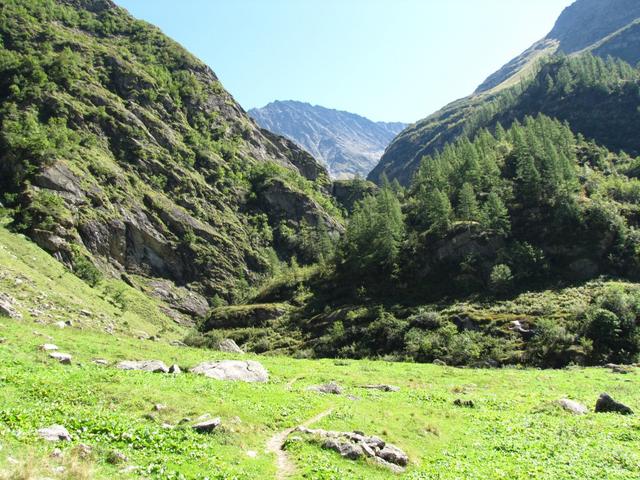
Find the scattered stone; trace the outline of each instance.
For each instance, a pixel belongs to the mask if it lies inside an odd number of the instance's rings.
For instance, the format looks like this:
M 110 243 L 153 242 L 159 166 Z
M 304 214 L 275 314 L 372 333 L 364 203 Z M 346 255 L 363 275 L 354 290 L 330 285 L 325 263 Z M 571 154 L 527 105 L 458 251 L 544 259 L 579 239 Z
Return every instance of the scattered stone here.
M 256 458 L 258 454 L 257 453 L 256 451 L 250 450 L 246 452 L 247 456 L 251 458 Z
M 104 359 L 95 359 L 94 358 L 93 363 L 100 366 L 108 366 L 110 362 Z
M 447 366 L 446 362 L 443 361 L 439 359 L 435 359 L 432 363 L 433 365 L 440 366 Z
M 173 425 L 165 422 L 161 424 L 161 428 L 166 429 L 173 429 L 174 427 Z
M 132 465 L 124 467 L 120 471 L 120 473 L 127 474 L 131 474 L 137 471 L 140 467 Z
M 226 380 L 252 382 L 267 382 L 269 378 L 267 370 L 258 362 L 254 361 L 221 360 L 223 361 L 204 362 L 191 369 L 191 373 L 199 374 L 219 380 Z
M 374 436 L 368 436 L 361 432 L 347 432 L 329 431 L 321 429 L 311 429 L 301 426 L 295 430 L 301 433 L 311 435 L 321 438 L 323 448 L 330 449 L 335 451 L 345 458 L 354 460 L 364 456 L 370 457 L 380 464 L 395 472 L 399 473 L 403 471 L 409 461 L 408 457 L 402 450 L 395 446 L 387 443 L 381 438 Z
M 163 404 L 158 403 L 154 405 L 153 409 L 156 411 L 161 411 L 166 409 L 167 407 L 167 406 Z
M 117 364 L 117 368 L 123 370 L 131 370 L 144 371 L 154 373 L 169 373 L 169 369 L 164 362 L 157 360 L 145 360 L 141 361 L 123 361 Z
M 475 402 L 474 404 L 473 400 L 468 400 L 456 399 L 453 403 L 455 406 L 467 408 L 474 408 L 475 406 Z
M 58 328 L 63 329 L 67 327 L 67 324 L 63 321 L 57 321 L 59 322 L 55 322 L 54 325 L 55 326 Z
M 587 414 L 588 412 L 587 407 L 575 401 L 568 399 L 562 399 L 557 402 L 563 409 L 574 414 L 579 415 Z
M 182 372 L 181 368 L 176 364 L 173 364 L 169 369 L 169 373 L 174 374 L 181 374 Z
M 218 417 L 213 419 L 204 421 L 197 424 L 193 426 L 194 430 L 199 433 L 209 433 L 213 431 L 219 427 L 221 423 L 221 419 Z
M 70 365 L 72 362 L 72 355 L 65 353 L 57 352 L 53 351 L 55 352 L 49 354 L 49 357 L 56 360 L 60 363 L 64 365 Z
M 180 425 L 187 423 L 189 423 L 193 420 L 189 417 L 184 417 L 177 423 Z
M 7 340 L 5 337 L 0 337 L 0 344 L 4 344 L 8 341 Z
M 44 344 L 39 346 L 40 350 L 45 351 L 54 351 L 59 350 L 59 347 L 54 344 L 50 344 L 46 343 Z
M 325 394 L 330 394 L 339 395 L 343 393 L 343 390 L 341 386 L 334 382 L 330 382 L 322 385 L 311 386 L 306 389 L 310 391 L 314 391 Z
M 400 388 L 396 386 L 388 385 L 380 384 L 382 385 L 365 385 L 361 388 L 367 389 L 378 390 L 385 392 L 396 392 L 400 391 Z
M 218 345 L 218 350 L 223 351 L 221 352 L 231 353 L 244 354 L 245 352 L 238 346 L 234 340 L 230 339 L 223 339 Z
M 65 427 L 58 425 L 54 425 L 52 426 L 40 429 L 38 431 L 39 436 L 45 440 L 50 441 L 70 441 L 72 440 L 71 436 Z
M 93 313 L 87 310 L 83 310 L 85 309 L 79 311 L 80 314 L 87 317 L 92 317 L 93 315 Z
M 109 453 L 106 459 L 109 464 L 115 465 L 124 463 L 128 461 L 128 458 L 122 453 L 118 451 L 114 450 L 110 452 Z
M 633 368 L 632 366 L 613 364 L 612 365 L 611 363 L 606 365 L 606 369 L 607 368 L 611 369 L 612 373 L 623 374 L 628 374 L 633 372 Z
M 627 406 L 621 403 L 616 401 L 606 393 L 602 393 L 596 403 L 595 408 L 595 413 L 608 413 L 606 412 L 618 413 L 624 415 L 632 415 L 633 411 Z

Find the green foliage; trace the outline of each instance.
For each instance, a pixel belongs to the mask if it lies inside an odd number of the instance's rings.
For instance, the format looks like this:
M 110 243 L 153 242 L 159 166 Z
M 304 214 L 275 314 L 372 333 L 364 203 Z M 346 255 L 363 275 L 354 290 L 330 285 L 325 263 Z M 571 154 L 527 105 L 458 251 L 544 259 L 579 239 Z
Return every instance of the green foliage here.
M 489 280 L 489 286 L 492 291 L 497 294 L 504 294 L 509 292 L 513 287 L 513 281 L 514 279 L 510 267 L 501 263 L 492 268 Z

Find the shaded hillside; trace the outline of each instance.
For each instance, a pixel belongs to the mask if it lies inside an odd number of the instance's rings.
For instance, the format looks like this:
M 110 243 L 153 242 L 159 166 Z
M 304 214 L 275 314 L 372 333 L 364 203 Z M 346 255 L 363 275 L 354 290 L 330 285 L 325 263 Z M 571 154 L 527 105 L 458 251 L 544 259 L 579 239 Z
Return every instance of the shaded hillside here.
M 333 178 L 342 179 L 358 176 L 365 177 L 378 162 L 389 142 L 407 126 L 401 123 L 374 122 L 355 114 L 294 101 L 277 101 L 258 109 L 253 109 L 248 112 L 263 128 L 284 136 L 295 142 L 325 164 Z
M 409 183 L 422 157 L 439 150 L 448 142 L 454 141 L 461 134 L 475 133 L 475 124 L 469 125 L 469 119 L 477 123 L 478 110 L 489 103 L 504 103 L 501 94 L 506 90 L 512 89 L 510 95 L 518 95 L 519 91 L 525 90 L 532 78 L 538 74 L 540 67 L 553 55 L 572 55 L 592 54 L 604 58 L 611 55 L 634 65 L 640 60 L 640 38 L 638 21 L 640 17 L 640 3 L 633 0 L 578 0 L 563 12 L 551 33 L 488 78 L 473 95 L 452 103 L 402 132 L 389 146 L 379 163 L 369 176 L 370 180 L 378 182 L 384 172 L 390 180 L 396 178 L 405 185 Z M 582 132 L 582 123 L 588 123 L 590 119 L 580 117 L 584 112 L 578 108 L 574 113 L 568 103 L 553 109 L 536 110 L 537 106 L 527 103 L 531 108 L 524 113 L 534 115 L 541 112 L 557 116 L 562 120 L 577 121 L 572 127 L 578 132 L 590 135 L 590 130 Z M 612 149 L 627 148 L 627 144 L 607 143 L 607 139 L 593 135 L 594 139 Z M 614 122 L 615 110 L 599 110 L 597 116 Z M 544 92 L 538 92 L 541 96 L 537 100 L 538 104 L 549 105 L 554 99 L 546 98 Z M 592 100 L 590 91 L 577 101 L 586 104 Z M 489 119 L 485 118 L 481 126 L 491 126 Z M 621 104 L 629 99 L 619 98 Z M 504 116 L 515 115 L 505 111 Z M 607 108 L 601 104 L 595 108 Z
M 102 272 L 118 275 L 125 272 L 139 274 L 140 278 L 169 280 L 151 291 L 170 300 L 181 296 L 173 285 L 187 287 L 195 297 L 176 308 L 190 314 L 201 314 L 207 310 L 207 299 L 217 295 L 228 300 L 241 298 L 248 287 L 292 255 L 313 255 L 291 239 L 290 232 L 303 224 L 328 236 L 342 231 L 338 211 L 328 196 L 328 174 L 306 153 L 285 139 L 260 130 L 226 91 L 211 70 L 154 27 L 133 18 L 109 0 L 7 0 L 0 11 L 0 190 L 3 204 L 13 210 L 14 225 L 88 281 L 95 284 Z

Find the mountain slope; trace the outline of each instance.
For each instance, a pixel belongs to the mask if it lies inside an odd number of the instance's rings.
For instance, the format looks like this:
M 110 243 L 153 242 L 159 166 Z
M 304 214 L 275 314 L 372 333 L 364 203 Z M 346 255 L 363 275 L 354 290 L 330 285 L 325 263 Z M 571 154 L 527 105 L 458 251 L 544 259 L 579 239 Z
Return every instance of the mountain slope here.
M 308 154 L 286 140 L 259 129 L 221 85 L 213 72 L 156 28 L 135 19 L 109 0 L 8 0 L 0 11 L 0 123 L 0 191 L 4 204 L 12 209 L 16 227 L 89 281 L 96 282 L 100 271 L 114 275 L 137 273 L 138 287 L 178 304 L 177 309 L 190 314 L 204 314 L 211 296 L 233 300 L 285 258 L 305 254 L 287 233 L 303 223 L 331 234 L 343 230 L 338 212 L 329 199 L 327 173 Z M 184 293 L 191 301 L 177 301 Z
M 572 55 L 591 54 L 605 58 L 612 55 L 634 65 L 640 60 L 640 3 L 633 0 L 578 0 L 563 12 L 550 34 L 492 75 L 470 96 L 452 103 L 402 132 L 389 146 L 378 165 L 370 174 L 369 179 L 378 183 L 383 172 L 391 179 L 396 178 L 404 184 L 409 183 L 422 157 L 439 150 L 462 134 L 473 134 L 479 126 L 490 127 L 496 123 L 486 115 L 488 104 L 501 105 L 502 110 L 508 108 L 501 96 L 505 90 L 511 89 L 510 96 L 517 96 L 539 72 L 540 64 L 546 62 L 553 54 Z M 614 144 L 607 145 L 601 138 L 593 137 L 613 149 L 621 147 Z M 478 119 L 479 109 L 484 109 L 484 118 Z M 529 110 L 526 114 L 535 115 L 541 111 Z M 614 116 L 610 111 L 609 120 Z M 468 119 L 474 120 L 470 126 Z M 544 97 L 539 101 L 544 104 Z M 558 118 L 565 119 L 561 114 Z
M 407 125 L 399 123 L 374 122 L 358 115 L 295 101 L 277 101 L 258 109 L 248 111 L 261 127 L 286 137 L 295 142 L 325 164 L 333 178 L 342 179 L 357 176 L 365 177 L 378 162 L 388 144 Z

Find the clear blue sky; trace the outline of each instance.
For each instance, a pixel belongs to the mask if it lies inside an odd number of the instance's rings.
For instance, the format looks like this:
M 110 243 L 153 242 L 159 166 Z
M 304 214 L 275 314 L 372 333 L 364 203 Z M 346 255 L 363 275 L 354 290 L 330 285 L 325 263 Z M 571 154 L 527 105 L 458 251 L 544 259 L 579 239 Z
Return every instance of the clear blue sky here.
M 155 24 L 209 65 L 244 108 L 260 107 L 273 100 L 298 100 L 357 113 L 375 120 L 412 122 L 424 117 L 451 101 L 471 93 L 484 78 L 550 31 L 557 17 L 574 0 L 115 0 L 135 16 Z

